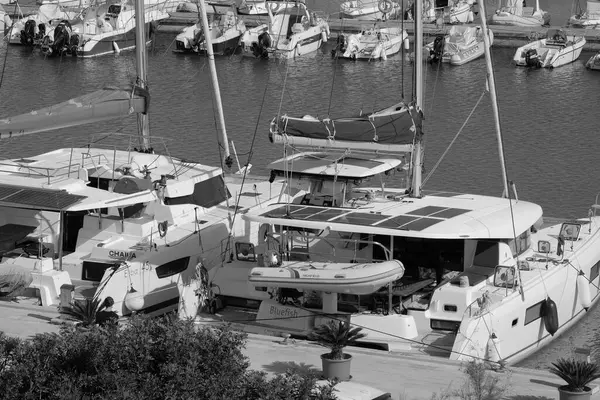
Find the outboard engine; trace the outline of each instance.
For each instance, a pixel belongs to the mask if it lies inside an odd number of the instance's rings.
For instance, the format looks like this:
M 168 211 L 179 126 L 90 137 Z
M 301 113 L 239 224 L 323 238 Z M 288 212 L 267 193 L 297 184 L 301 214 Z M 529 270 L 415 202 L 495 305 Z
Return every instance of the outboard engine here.
M 52 52 L 49 54 L 58 55 L 62 55 L 65 51 L 69 50 L 69 46 L 71 41 L 71 34 L 72 30 L 69 21 L 63 19 L 56 27 L 54 31 L 54 41 L 51 45 Z
M 539 56 L 536 49 L 530 49 L 525 52 L 525 62 L 527 67 L 541 68 L 541 62 L 539 58 Z
M 36 26 L 36 22 L 35 21 L 30 19 L 30 20 L 26 21 L 25 25 L 23 30 L 21 30 L 20 41 L 22 45 L 29 46 L 33 46 L 34 44 Z
M 437 35 L 435 39 L 433 44 L 433 48 L 430 51 L 429 61 L 432 62 L 440 62 L 442 59 L 443 54 L 445 45 L 445 36 L 443 35 Z
M 79 35 L 76 33 L 72 33 L 69 44 L 69 50 L 73 56 L 76 56 L 78 47 L 79 47 L 80 41 Z
M 269 57 L 268 50 L 272 45 L 271 37 L 268 32 L 264 32 L 258 36 L 258 42 L 252 42 L 252 51 L 255 57 L 265 59 Z
M 44 23 L 40 23 L 38 26 L 38 33 L 36 38 L 39 40 L 41 40 L 46 34 L 46 26 Z

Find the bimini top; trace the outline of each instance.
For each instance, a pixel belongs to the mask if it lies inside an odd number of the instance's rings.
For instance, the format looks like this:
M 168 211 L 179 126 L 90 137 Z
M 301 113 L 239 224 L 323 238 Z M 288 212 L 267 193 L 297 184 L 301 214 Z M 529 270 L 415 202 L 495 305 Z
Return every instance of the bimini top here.
M 510 239 L 521 234 L 539 221 L 542 216 L 541 206 L 528 202 L 488 196 L 447 193 L 436 193 L 420 198 L 411 198 L 405 197 L 399 200 L 376 200 L 357 208 L 337 208 L 313 206 L 276 204 L 263 209 L 252 210 L 242 217 L 248 220 L 263 223 L 310 229 L 329 229 L 337 231 L 424 238 L 455 239 Z M 514 214 L 514 231 L 512 219 Z
M 359 155 L 349 155 L 342 153 L 304 152 L 295 154 L 275 161 L 269 164 L 267 168 L 279 175 L 290 175 L 300 177 L 331 178 L 342 179 L 363 179 L 392 170 L 400 166 L 401 160 L 392 158 L 374 157 L 363 157 Z

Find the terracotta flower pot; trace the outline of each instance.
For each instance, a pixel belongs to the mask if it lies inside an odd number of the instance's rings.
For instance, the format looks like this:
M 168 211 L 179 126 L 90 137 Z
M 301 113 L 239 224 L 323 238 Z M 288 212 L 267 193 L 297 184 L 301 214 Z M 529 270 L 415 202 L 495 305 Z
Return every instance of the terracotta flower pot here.
M 350 354 L 343 354 L 343 359 L 339 360 L 334 360 L 329 358 L 331 354 L 327 353 L 321 355 L 323 374 L 324 377 L 328 379 L 332 379 L 336 378 L 341 381 L 345 381 L 350 380 L 350 369 L 352 357 Z
M 592 393 L 591 388 L 585 387 L 583 392 L 573 392 L 568 390 L 566 385 L 558 387 L 559 395 L 559 400 L 590 400 Z

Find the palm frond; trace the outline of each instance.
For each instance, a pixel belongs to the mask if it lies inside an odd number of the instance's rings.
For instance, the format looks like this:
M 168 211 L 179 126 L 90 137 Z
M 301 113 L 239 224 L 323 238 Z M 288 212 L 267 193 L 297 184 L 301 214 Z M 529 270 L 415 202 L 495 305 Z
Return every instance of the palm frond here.
M 350 324 L 341 320 L 339 321 L 332 320 L 325 324 L 315 327 L 308 336 L 309 339 L 317 342 L 331 350 L 330 357 L 333 359 L 343 359 L 343 350 L 346 346 L 354 344 L 359 340 L 367 336 L 367 334 L 362 332 L 363 328 L 359 327 L 352 328 Z
M 90 299 L 92 298 L 87 298 L 81 302 L 77 300 L 71 303 L 71 308 L 64 308 L 61 312 L 81 322 L 81 324 L 85 326 L 92 325 L 96 323 L 96 316 L 102 304 L 98 298 Z
M 572 359 L 560 358 L 549 367 L 549 371 L 561 378 L 567 383 L 567 389 L 574 392 L 582 392 L 588 384 L 596 379 L 600 378 L 600 369 L 598 364 Z

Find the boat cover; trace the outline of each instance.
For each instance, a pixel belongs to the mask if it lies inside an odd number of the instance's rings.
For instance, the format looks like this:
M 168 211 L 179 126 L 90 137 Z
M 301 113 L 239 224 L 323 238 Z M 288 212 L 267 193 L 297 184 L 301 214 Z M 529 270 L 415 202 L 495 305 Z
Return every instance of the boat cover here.
M 146 113 L 149 105 L 150 96 L 147 90 L 134 86 L 127 89 L 108 87 L 55 105 L 12 117 L 0 119 L 0 139 L 48 131 L 127 116 L 133 113 Z
M 402 102 L 390 107 L 373 113 L 347 118 L 332 119 L 328 118 L 320 119 L 311 116 L 297 117 L 291 117 L 286 115 L 279 117 L 274 120 L 276 131 L 271 133 L 287 136 L 326 140 L 339 142 L 343 148 L 343 142 L 372 142 L 387 145 L 405 145 L 413 143 L 417 124 L 420 128 L 422 116 L 412 104 L 408 106 Z
M 453 25 L 449 32 L 449 43 L 455 43 L 461 45 L 465 45 L 469 44 L 476 39 L 477 33 L 477 27 L 471 27 L 465 26 Z

